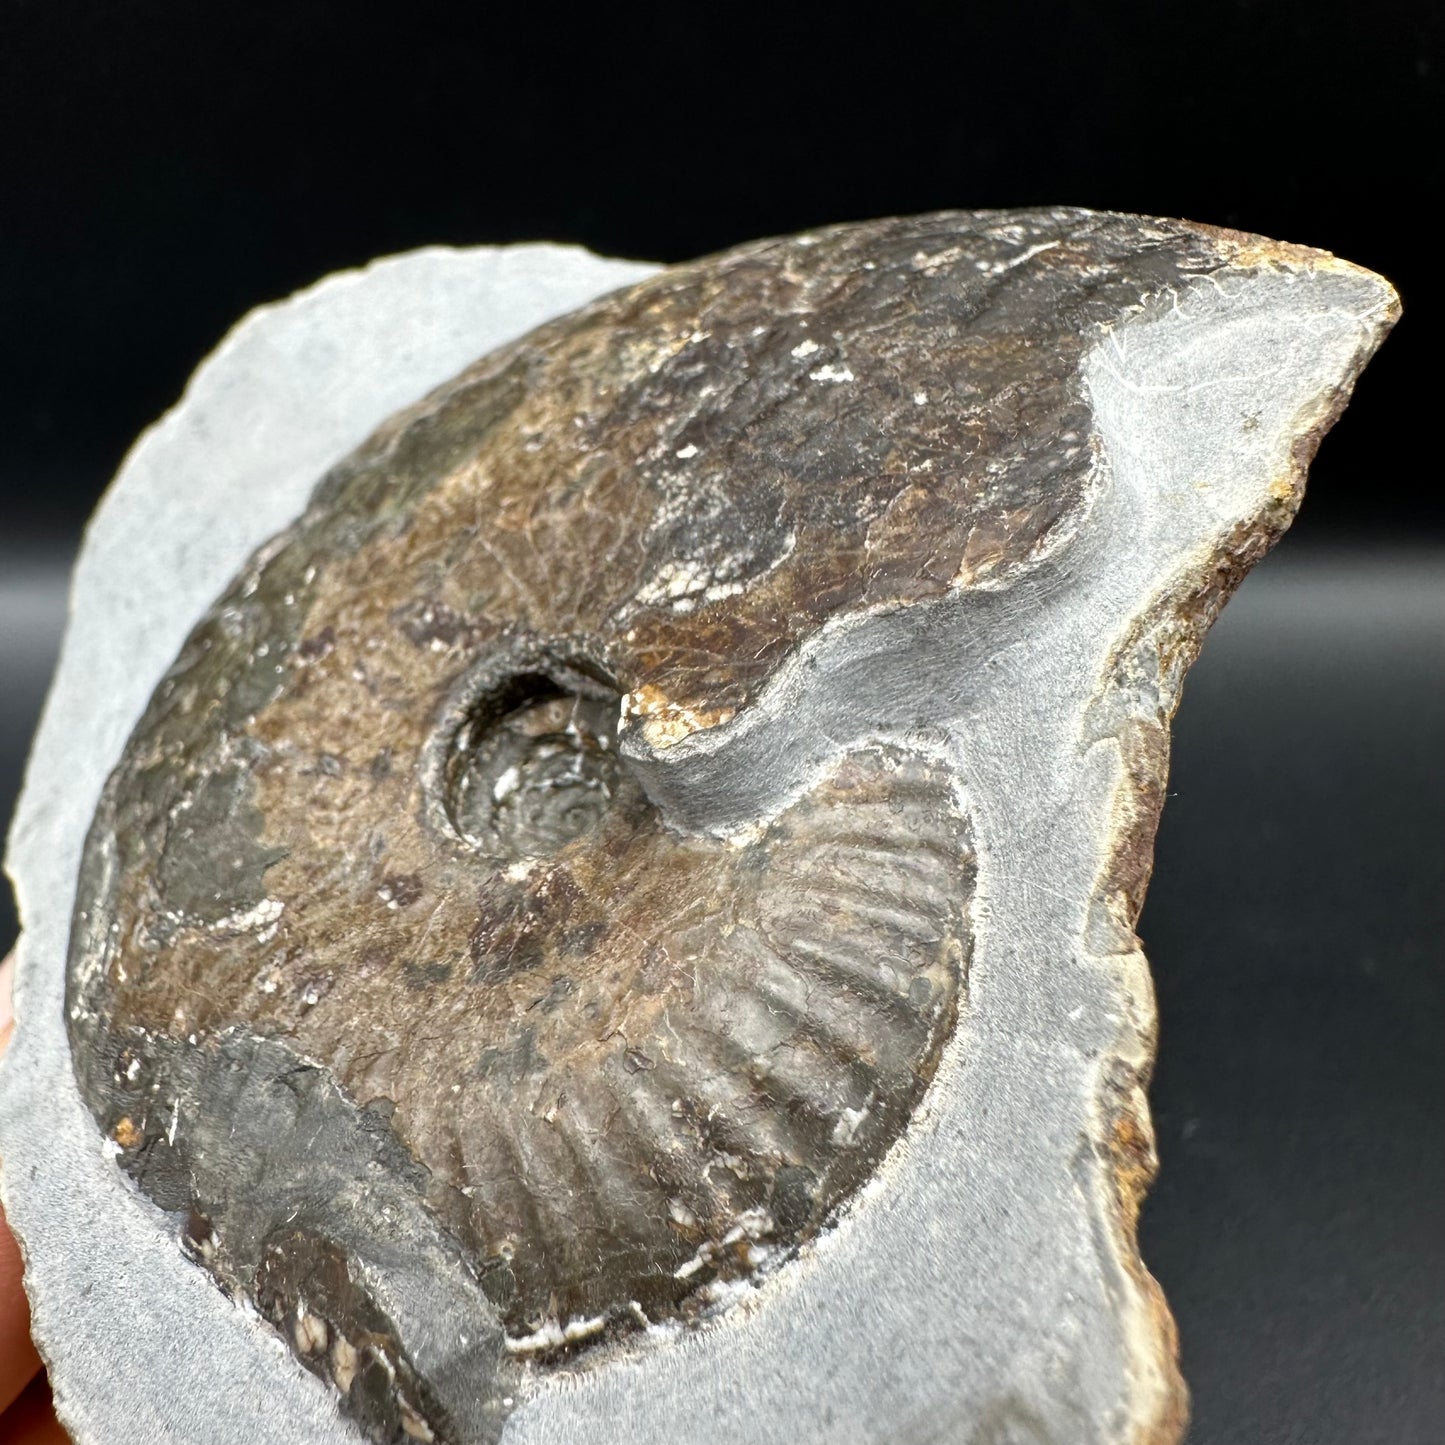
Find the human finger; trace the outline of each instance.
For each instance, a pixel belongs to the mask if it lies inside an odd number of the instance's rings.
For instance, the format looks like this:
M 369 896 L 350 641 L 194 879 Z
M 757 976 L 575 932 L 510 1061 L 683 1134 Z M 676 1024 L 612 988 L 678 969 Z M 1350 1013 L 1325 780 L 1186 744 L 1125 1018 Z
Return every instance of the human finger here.
M 22 1285 L 22 1264 L 18 1247 L 0 1211 L 0 1412 L 4 1412 L 39 1371 L 41 1363 L 31 1340 L 28 1304 Z M 0 1055 L 8 1044 L 13 1027 L 11 996 L 14 968 L 13 953 L 0 964 Z
M 70 1445 L 69 1437 L 55 1416 L 47 1382 L 43 1375 L 37 1375 L 6 1412 L 0 1415 L 0 1438 L 8 1445 Z

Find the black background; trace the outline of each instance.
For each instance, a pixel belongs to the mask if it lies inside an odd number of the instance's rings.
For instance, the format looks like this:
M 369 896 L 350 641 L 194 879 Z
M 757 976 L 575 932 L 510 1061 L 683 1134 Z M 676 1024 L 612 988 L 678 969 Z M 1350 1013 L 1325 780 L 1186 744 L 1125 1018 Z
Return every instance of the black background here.
M 574 17 L 560 6 L 400 5 L 3 0 L 0 35 L 0 821 L 8 814 L 58 633 L 65 567 L 85 517 L 134 435 L 176 399 L 188 373 L 242 312 L 343 266 L 424 243 L 574 240 L 606 253 L 669 260 L 816 223 L 937 208 L 1062 202 L 1190 217 L 1327 248 L 1389 276 L 1407 311 L 1319 456 L 1302 518 L 1210 639 L 1183 706 L 1154 891 L 1142 925 L 1159 988 L 1163 1041 L 1154 1099 L 1164 1173 L 1143 1219 L 1143 1246 L 1179 1317 L 1199 1443 L 1400 1444 L 1445 1440 L 1445 1134 L 1442 1111 L 1445 688 L 1441 646 L 1442 510 L 1438 480 L 1440 264 L 1426 209 L 1440 202 L 1442 11 L 1434 4 L 1125 4 L 630 5 Z M 14 936 L 9 903 L 0 904 L 0 949 Z

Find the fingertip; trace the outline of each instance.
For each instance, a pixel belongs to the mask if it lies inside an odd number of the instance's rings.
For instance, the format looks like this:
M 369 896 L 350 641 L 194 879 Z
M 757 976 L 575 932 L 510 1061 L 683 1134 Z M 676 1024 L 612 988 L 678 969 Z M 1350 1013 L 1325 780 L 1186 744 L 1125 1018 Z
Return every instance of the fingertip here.
M 12 1032 L 14 1023 L 12 994 L 15 963 L 15 955 L 12 950 L 0 963 L 0 1056 L 4 1053 Z
M 6 1411 L 40 1370 L 41 1363 L 30 1337 L 28 1301 L 23 1290 L 23 1263 L 18 1246 L 0 1209 L 0 1412 Z M 0 963 L 0 1054 L 5 1050 L 13 1024 L 10 1001 L 14 958 L 12 954 Z M 7 1442 L 14 1438 L 9 1429 L 9 1415 L 0 1421 L 0 1436 Z
M 17 1244 L 0 1212 L 0 1411 L 4 1411 L 40 1370 L 41 1362 L 30 1337 L 28 1304 L 22 1284 L 23 1265 Z
M 54 1412 L 53 1403 L 47 1380 L 43 1374 L 35 1377 L 9 1410 L 0 1413 L 0 1438 L 8 1445 L 71 1445 L 70 1437 L 60 1424 Z

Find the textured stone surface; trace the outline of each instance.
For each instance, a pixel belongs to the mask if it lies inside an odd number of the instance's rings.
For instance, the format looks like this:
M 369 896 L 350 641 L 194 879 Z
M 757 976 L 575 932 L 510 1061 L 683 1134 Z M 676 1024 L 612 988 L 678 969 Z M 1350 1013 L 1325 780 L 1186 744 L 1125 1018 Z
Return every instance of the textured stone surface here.
M 1133 1218 L 1153 1157 L 1140 1091 L 1153 1043 L 1147 979 L 1133 940 L 1167 763 L 1167 717 L 1207 621 L 1297 505 L 1304 462 L 1395 313 L 1388 287 L 1329 256 L 1178 223 L 1051 210 L 890 220 L 758 244 L 659 274 L 505 346 L 390 422 L 328 475 L 298 522 L 255 554 L 194 630 L 147 707 L 101 799 L 82 868 L 66 1011 L 80 1090 L 113 1155 L 183 1254 L 258 1312 L 372 1439 L 661 1438 L 677 1390 L 734 1438 L 924 1439 L 943 1422 L 963 1439 L 1172 1439 L 1183 1417 L 1167 1317 L 1133 1250 Z

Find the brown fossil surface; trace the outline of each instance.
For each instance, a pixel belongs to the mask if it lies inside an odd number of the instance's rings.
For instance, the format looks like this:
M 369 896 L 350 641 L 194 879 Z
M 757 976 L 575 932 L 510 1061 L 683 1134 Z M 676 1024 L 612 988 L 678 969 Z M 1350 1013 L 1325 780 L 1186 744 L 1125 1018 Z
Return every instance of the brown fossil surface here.
M 82 1093 L 123 1166 L 227 1291 L 256 1305 L 374 1438 L 482 1439 L 500 1429 L 517 1369 L 566 1369 L 650 1324 L 706 1318 L 830 1225 L 912 1119 L 967 1002 L 974 929 L 974 820 L 925 724 L 847 747 L 764 816 L 704 828 L 646 772 L 747 716 L 782 663 L 836 621 L 974 593 L 1003 595 L 1066 552 L 1099 491 L 1098 445 L 1080 364 L 1098 333 L 1150 297 L 1249 260 L 1243 238 L 1184 224 L 1050 209 L 877 221 L 758 243 L 670 270 L 530 333 L 399 415 L 322 481 L 302 518 L 260 551 L 199 624 L 152 700 L 105 792 L 89 841 L 72 940 L 68 1022 Z M 1148 868 L 1123 861 L 1131 912 Z

